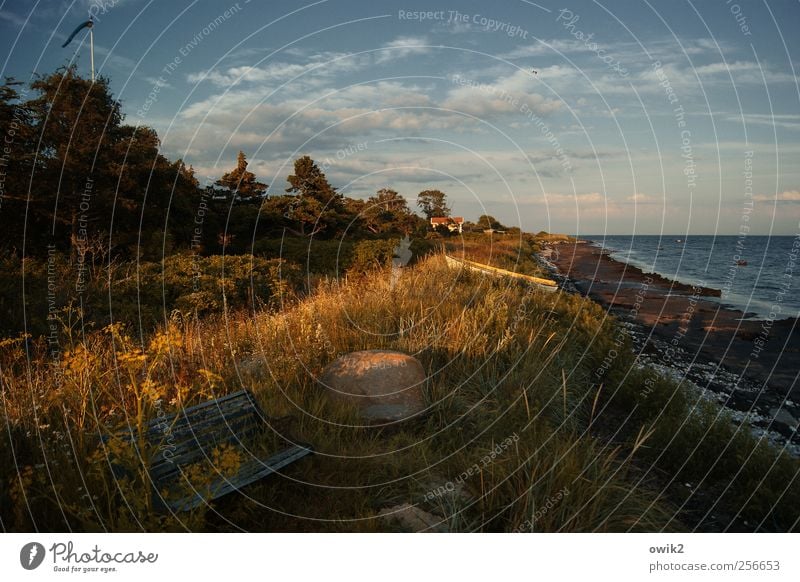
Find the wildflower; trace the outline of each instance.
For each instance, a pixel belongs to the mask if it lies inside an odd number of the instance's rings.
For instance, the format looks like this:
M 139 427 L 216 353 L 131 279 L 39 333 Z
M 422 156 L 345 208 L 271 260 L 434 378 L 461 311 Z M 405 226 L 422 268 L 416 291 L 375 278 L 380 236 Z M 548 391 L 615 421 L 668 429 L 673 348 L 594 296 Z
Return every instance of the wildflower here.
M 223 378 L 219 375 L 213 372 L 203 368 L 198 370 L 199 374 L 203 376 L 208 383 L 212 385 L 218 384 L 223 382 Z

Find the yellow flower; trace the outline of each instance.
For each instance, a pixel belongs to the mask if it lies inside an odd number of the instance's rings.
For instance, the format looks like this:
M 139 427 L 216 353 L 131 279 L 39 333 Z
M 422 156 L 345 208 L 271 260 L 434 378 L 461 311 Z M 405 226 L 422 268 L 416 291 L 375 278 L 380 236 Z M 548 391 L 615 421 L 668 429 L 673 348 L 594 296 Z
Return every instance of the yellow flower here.
M 117 352 L 117 357 L 120 362 L 124 364 L 137 364 L 146 361 L 147 357 L 140 348 L 136 348 L 125 352 Z
M 241 462 L 240 456 L 237 450 L 230 445 L 224 445 L 215 448 L 212 454 L 212 461 L 215 469 L 224 476 L 229 477 L 237 474 L 240 468 Z
M 203 376 L 208 383 L 212 385 L 219 384 L 223 383 L 223 378 L 219 375 L 213 372 L 206 369 L 199 369 L 198 373 Z
M 162 398 L 161 391 L 159 385 L 148 378 L 141 384 L 142 394 L 152 403 L 154 403 Z
M 180 344 L 180 337 L 179 332 L 169 328 L 159 332 L 151 339 L 149 346 L 149 352 L 155 356 L 159 356 L 169 354 L 172 350 L 177 348 Z

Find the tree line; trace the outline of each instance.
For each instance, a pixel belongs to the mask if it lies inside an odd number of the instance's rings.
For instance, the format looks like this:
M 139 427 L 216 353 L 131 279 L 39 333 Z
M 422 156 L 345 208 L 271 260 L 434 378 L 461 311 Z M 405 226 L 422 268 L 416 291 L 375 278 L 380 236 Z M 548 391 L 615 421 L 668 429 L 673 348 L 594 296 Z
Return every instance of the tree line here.
M 39 77 L 27 86 L 8 78 L 0 88 L 0 127 L 3 137 L 0 165 L 0 248 L 6 253 L 43 257 L 54 249 L 69 256 L 71 261 L 110 258 L 155 260 L 188 248 L 206 255 L 250 252 L 256 240 L 287 235 L 323 239 L 345 236 L 360 239 L 426 233 L 431 216 L 450 216 L 446 195 L 437 189 L 420 192 L 416 203 L 424 218 L 411 209 L 407 200 L 390 187 L 382 188 L 366 200 L 342 196 L 309 155 L 296 159 L 284 193 L 266 196 L 268 187 L 249 170 L 245 154 L 240 151 L 236 167 L 222 176 L 211 189 L 201 187 L 192 167 L 180 160 L 172 161 L 160 153 L 158 133 L 148 126 L 126 124 L 120 103 L 112 97 L 108 78 L 100 77 L 94 82 L 80 76 L 73 65 Z

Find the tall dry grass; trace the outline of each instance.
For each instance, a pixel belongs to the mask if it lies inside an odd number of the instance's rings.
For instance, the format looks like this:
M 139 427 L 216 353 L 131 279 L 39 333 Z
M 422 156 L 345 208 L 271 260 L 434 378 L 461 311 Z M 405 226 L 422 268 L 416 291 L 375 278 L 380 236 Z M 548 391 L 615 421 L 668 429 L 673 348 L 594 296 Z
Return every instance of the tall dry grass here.
M 397 523 L 376 517 L 382 509 L 404 503 L 416 504 L 435 515 L 449 531 L 654 531 L 686 527 L 663 492 L 663 469 L 650 472 L 649 446 L 669 428 L 653 425 L 650 415 L 615 425 L 631 404 L 601 396 L 592 374 L 606 356 L 616 325 L 594 303 L 564 294 L 547 294 L 504 280 L 450 271 L 438 255 L 404 271 L 398 280 L 385 270 L 343 282 L 326 278 L 305 300 L 288 298 L 276 309 L 254 313 L 232 312 L 200 320 L 177 315 L 144 342 L 128 335 L 121 325 L 83 335 L 65 335 L 61 353 L 51 354 L 45 341 L 6 340 L 0 346 L 1 411 L 7 430 L 0 443 L 3 486 L 0 502 L 4 530 L 223 531 L 378 531 L 397 527 Z M 317 453 L 271 477 L 187 514 L 161 515 L 153 510 L 146 445 L 136 450 L 112 439 L 106 446 L 99 438 L 127 425 L 138 435 L 147 420 L 244 387 L 252 390 L 270 419 L 262 439 L 264 448 L 278 448 L 289 439 L 313 443 Z M 363 349 L 397 349 L 418 357 L 427 371 L 427 414 L 395 426 L 362 427 L 354 410 L 330 402 L 315 378 L 340 354 Z M 612 365 L 604 391 L 619 395 L 632 380 L 624 373 L 633 360 L 622 356 Z M 188 472 L 198 488 L 239 461 L 219 453 L 220 463 Z M 114 477 L 111 464 L 127 467 L 123 477 Z M 497 446 L 513 437 L 514 444 L 497 453 Z

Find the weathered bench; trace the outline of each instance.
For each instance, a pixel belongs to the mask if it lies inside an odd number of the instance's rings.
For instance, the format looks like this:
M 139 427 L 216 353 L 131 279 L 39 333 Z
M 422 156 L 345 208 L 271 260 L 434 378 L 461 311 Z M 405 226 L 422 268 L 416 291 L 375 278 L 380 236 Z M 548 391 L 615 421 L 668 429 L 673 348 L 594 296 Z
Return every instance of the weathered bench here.
M 173 419 L 162 415 L 149 422 L 145 431 L 150 457 L 148 472 L 153 486 L 153 506 L 160 511 L 187 511 L 253 483 L 312 453 L 314 448 L 305 444 L 295 444 L 268 456 L 262 454 L 263 440 L 255 438 L 265 433 L 265 416 L 252 395 L 247 389 L 182 410 Z M 238 458 L 235 474 L 227 474 L 214 464 L 214 456 L 226 445 L 233 448 Z M 208 482 L 199 487 L 190 481 L 188 470 L 193 467 L 206 466 Z M 133 428 L 127 428 L 116 436 L 138 448 L 138 439 Z M 124 472 L 115 466 L 115 474 L 121 476 Z

